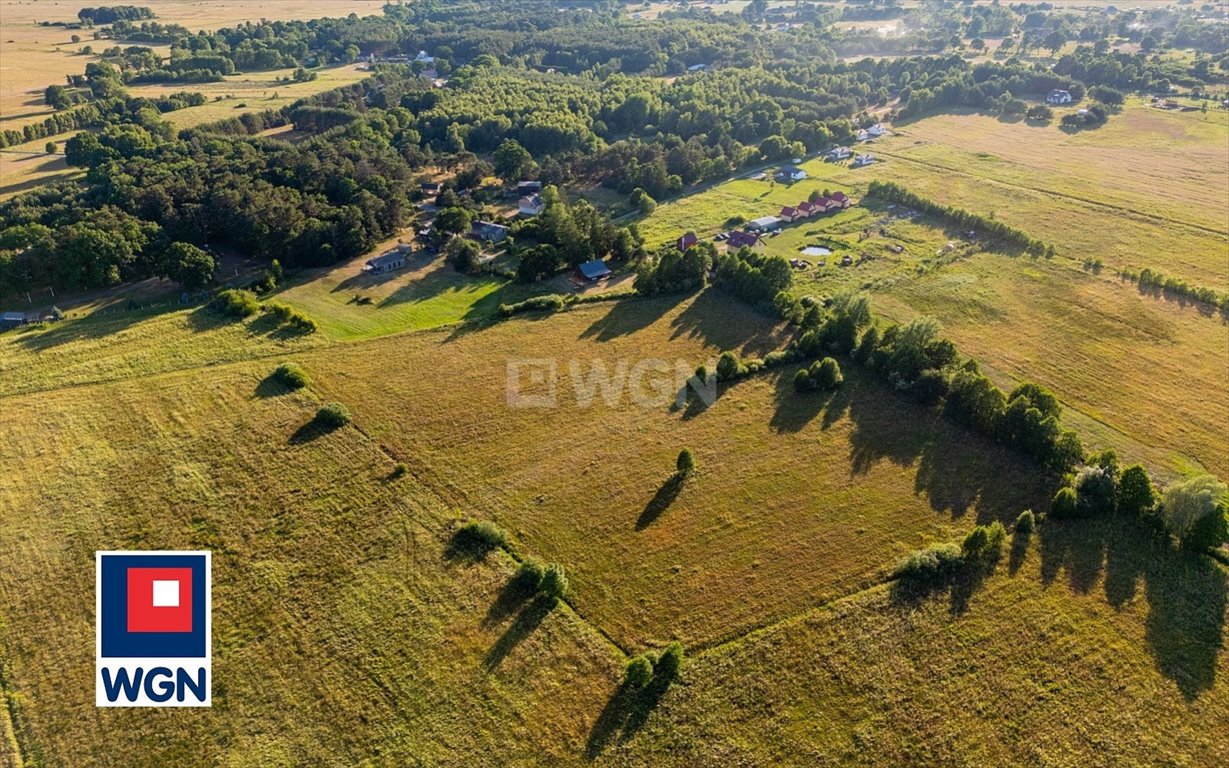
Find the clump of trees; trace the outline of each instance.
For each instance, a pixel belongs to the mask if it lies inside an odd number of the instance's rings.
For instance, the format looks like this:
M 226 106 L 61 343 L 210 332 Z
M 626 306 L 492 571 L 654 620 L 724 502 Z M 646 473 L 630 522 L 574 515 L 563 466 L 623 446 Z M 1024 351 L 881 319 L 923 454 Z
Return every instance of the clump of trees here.
M 727 253 L 716 260 L 716 285 L 723 290 L 727 290 L 750 304 L 772 310 L 774 301 L 778 295 L 792 288 L 792 269 L 783 257 L 760 254 L 748 248 L 743 248 L 734 253 Z
M 678 676 L 685 660 L 685 650 L 681 643 L 675 641 L 668 645 L 658 653 L 642 653 L 630 659 L 625 670 L 624 683 L 629 690 L 639 691 L 652 685 L 664 691 Z
M 815 362 L 808 368 L 800 369 L 794 377 L 794 386 L 797 392 L 829 392 L 841 386 L 845 381 L 838 362 L 833 357 L 826 357 L 821 360 Z
M 318 324 L 311 318 L 299 310 L 284 304 L 273 302 L 264 305 L 263 310 L 281 326 L 286 327 L 298 333 L 310 334 L 318 330 Z
M 702 242 L 682 252 L 672 246 L 665 246 L 655 255 L 644 259 L 638 268 L 634 286 L 637 293 L 646 296 L 688 292 L 703 288 L 707 283 L 708 273 L 716 256 L 716 248 L 710 242 Z
M 629 260 L 642 243 L 634 227 L 616 227 L 589 203 L 583 199 L 571 205 L 564 200 L 555 186 L 549 185 L 543 188 L 541 195 L 545 208 L 539 216 L 517 222 L 512 228 L 512 251 L 520 258 L 517 273 L 521 280 L 530 282 L 552 276 L 564 268 L 574 268 L 587 261 L 609 258 L 621 261 Z
M 893 577 L 911 586 L 928 587 L 940 585 L 968 573 L 975 573 L 992 568 L 999 556 L 1006 532 L 1002 524 L 996 521 L 988 525 L 979 525 L 972 529 L 959 544 L 952 542 L 938 543 L 912 553 L 900 562 L 893 571 Z

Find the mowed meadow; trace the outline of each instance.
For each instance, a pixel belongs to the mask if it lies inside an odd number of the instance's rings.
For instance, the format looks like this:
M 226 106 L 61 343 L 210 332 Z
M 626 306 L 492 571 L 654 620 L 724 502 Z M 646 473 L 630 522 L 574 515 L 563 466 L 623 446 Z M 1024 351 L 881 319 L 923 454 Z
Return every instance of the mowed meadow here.
M 1054 483 L 1022 459 L 908 403 L 851 365 L 846 386 L 833 397 L 793 394 L 787 374 L 754 378 L 720 390 L 712 404 L 674 402 L 676 362 L 686 370 L 728 349 L 758 356 L 783 344 L 785 331 L 716 292 L 692 298 L 604 302 L 557 314 L 337 342 L 317 333 L 309 342 L 278 342 L 250 321 L 205 326 L 193 309 L 133 317 L 114 329 L 101 314 L 39 332 L 0 335 L 0 359 L 25 361 L 37 374 L 34 385 L 14 386 L 10 361 L 0 402 L 8 443 L 0 493 L 0 662 L 16 764 L 161 765 L 195 759 L 225 764 L 623 765 L 992 763 L 1217 764 L 1226 748 L 1214 729 L 1227 716 L 1226 568 L 1099 523 L 1054 524 L 1008 543 L 994 574 L 950 591 L 904 598 L 884 580 L 902 554 L 1045 502 Z M 96 711 L 92 702 L 94 548 L 208 548 L 214 551 L 214 709 L 198 712 Z M 563 563 L 573 584 L 567 603 L 546 614 L 516 601 L 505 588 L 516 562 L 499 550 L 480 562 L 454 556 L 448 542 L 462 520 L 493 519 L 509 533 L 513 553 Z M 631 701 L 619 684 L 627 655 L 682 638 L 690 656 L 679 682 L 651 704 Z M 38 367 L 31 337 L 75 327 L 59 348 L 71 376 Z M 329 400 L 348 404 L 355 423 L 328 433 L 309 425 L 317 407 Z M 556 381 L 553 408 L 509 407 L 509 363 L 525 397 Z M 312 383 L 291 393 L 268 377 L 286 359 L 301 364 Z M 671 483 L 675 456 L 684 445 L 695 452 L 698 470 L 684 484 Z M 593 373 L 601 364 L 616 382 L 621 361 L 628 377 L 604 393 Z M 108 330 L 130 340 L 105 347 Z
M 767 240 L 763 251 L 795 259 L 802 245 L 843 238 L 851 254 L 873 253 L 875 260 L 848 268 L 815 266 L 797 275 L 796 291 L 824 296 L 847 289 L 869 289 L 874 307 L 884 316 L 901 323 L 921 314 L 939 318 L 947 336 L 1005 386 L 1027 379 L 1053 389 L 1067 407 L 1066 420 L 1092 441 L 1148 461 L 1155 471 L 1170 475 L 1201 470 L 1229 474 L 1229 326 L 1221 314 L 1191 302 L 1144 291 L 1116 275 L 1116 270 L 1152 268 L 1223 292 L 1229 284 L 1229 188 L 1222 175 L 1229 164 L 1229 117 L 1223 112 L 1171 113 L 1135 102 L 1099 130 L 1069 134 L 1054 126 L 1036 127 L 973 114 L 930 117 L 892 129 L 896 134 L 868 146 L 882 161 L 861 170 L 814 160 L 804 164 L 811 178 L 789 186 L 742 178 L 661 206 L 640 226 L 652 242 L 664 242 L 689 229 L 711 236 L 730 215 L 764 216 L 805 199 L 812 190 L 844 190 L 859 200 L 872 180 L 893 181 L 935 200 L 993 216 L 1055 246 L 1052 261 L 981 251 L 975 242 L 946 253 L 945 245 L 962 237 L 925 219 L 889 221 L 891 211 L 872 204 L 786 228 L 781 236 Z M 859 232 L 883 226 L 887 235 L 861 242 Z M 907 247 L 902 257 L 884 251 L 886 241 Z M 1102 261 L 1098 269 L 1084 269 L 1085 260 Z

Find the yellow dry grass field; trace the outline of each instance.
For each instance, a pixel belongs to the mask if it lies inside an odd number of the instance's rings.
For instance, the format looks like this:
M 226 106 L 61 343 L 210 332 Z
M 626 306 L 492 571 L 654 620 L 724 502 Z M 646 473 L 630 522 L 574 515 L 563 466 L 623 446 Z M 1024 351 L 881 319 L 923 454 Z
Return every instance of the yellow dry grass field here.
M 293 69 L 237 74 L 215 83 L 142 85 L 129 88 L 130 95 L 152 97 L 183 91 L 202 93 L 209 99 L 208 103 L 166 113 L 165 118 L 177 128 L 188 128 L 237 116 L 247 112 L 260 112 L 282 108 L 302 98 L 344 86 L 366 78 L 369 74 L 354 64 L 316 70 L 317 79 L 302 83 L 278 82 L 278 78 L 288 78 L 294 73 Z
M 1180 553 L 1121 523 L 1046 524 L 1030 538 L 1007 543 L 994 574 L 925 596 L 901 594 L 880 581 L 900 554 L 1016 512 L 1049 490 L 1029 464 L 932 417 L 850 367 L 846 387 L 832 399 L 796 395 L 772 376 L 736 383 L 707 408 L 616 400 L 578 401 L 569 361 L 703 360 L 726 348 L 758 355 L 781 344 L 779 329 L 723 296 L 707 294 L 681 301 L 643 300 L 590 306 L 550 316 L 311 346 L 276 346 L 251 323 L 206 324 L 194 310 L 128 317 L 117 327 L 98 314 L 52 329 L 0 336 L 1 383 L 33 378 L 39 387 L 8 386 L 0 395 L 7 444 L 0 496 L 0 656 L 13 764 L 158 765 L 200 761 L 231 765 L 350 765 L 368 760 L 453 765 L 609 765 L 1018 763 L 1223 763 L 1229 657 L 1224 649 L 1226 569 L 1209 559 Z M 92 698 L 92 552 L 99 548 L 210 548 L 214 553 L 214 708 L 186 717 L 149 717 L 149 712 L 95 709 Z M 494 519 L 508 531 L 516 554 L 558 561 L 572 578 L 570 603 L 542 613 L 504 589 L 515 563 L 498 551 L 481 564 L 448 555 L 448 538 L 461 519 Z M 689 659 L 681 680 L 657 700 L 635 699 L 618 685 L 626 656 L 674 637 L 686 639 Z M 554 357 L 561 373 L 556 409 L 509 408 L 507 365 Z M 328 433 L 309 425 L 317 406 L 330 400 L 349 405 L 355 424 Z M 312 383 L 291 393 L 268 377 L 286 359 L 302 364 Z M 698 471 L 679 488 L 668 482 L 680 446 L 695 450 Z M 651 376 L 637 387 L 672 394 Z
M 79 54 L 80 46 L 94 43 L 91 31 L 39 26 L 41 22 L 76 22 L 77 12 L 90 3 L 49 2 L 45 0 L 0 0 L 0 128 L 19 128 L 28 123 L 43 119 L 52 111 L 43 104 L 42 92 L 48 85 L 63 83 L 68 75 L 83 73 L 87 64 L 99 58 Z M 144 0 L 138 4 L 152 8 L 160 23 L 180 24 L 193 31 L 218 29 L 247 21 L 312 19 L 316 17 L 380 14 L 384 0 L 269 0 L 256 4 L 234 0 Z M 81 43 L 73 44 L 70 37 L 75 34 L 82 38 Z M 155 47 L 167 55 L 169 47 Z

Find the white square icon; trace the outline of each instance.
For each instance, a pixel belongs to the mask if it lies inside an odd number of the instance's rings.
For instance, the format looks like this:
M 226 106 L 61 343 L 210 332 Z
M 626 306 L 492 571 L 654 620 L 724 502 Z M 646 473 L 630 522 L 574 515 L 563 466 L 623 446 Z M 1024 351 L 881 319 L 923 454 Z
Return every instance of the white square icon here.
M 176 580 L 154 580 L 152 583 L 152 603 L 153 607 L 178 607 L 180 603 L 179 594 L 180 583 Z

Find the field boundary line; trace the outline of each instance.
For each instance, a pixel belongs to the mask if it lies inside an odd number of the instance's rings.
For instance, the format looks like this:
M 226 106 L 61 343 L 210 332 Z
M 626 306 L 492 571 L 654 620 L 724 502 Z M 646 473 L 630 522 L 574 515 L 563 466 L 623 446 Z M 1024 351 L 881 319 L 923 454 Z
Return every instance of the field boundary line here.
M 1067 193 L 1006 181 L 961 170 L 940 164 L 900 155 L 890 151 L 879 151 L 882 156 L 977 180 L 982 182 L 1031 191 L 1036 193 L 1078 202 L 1094 208 L 1107 209 L 1119 214 L 1133 216 L 1197 230 L 1229 239 L 1229 232 L 1190 222 L 1141 211 L 1131 208 L 1094 200 Z

